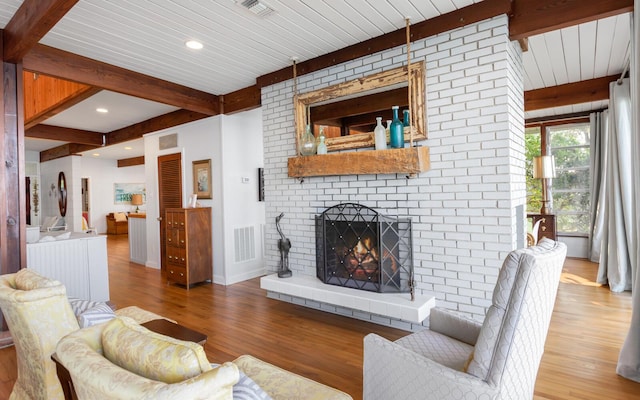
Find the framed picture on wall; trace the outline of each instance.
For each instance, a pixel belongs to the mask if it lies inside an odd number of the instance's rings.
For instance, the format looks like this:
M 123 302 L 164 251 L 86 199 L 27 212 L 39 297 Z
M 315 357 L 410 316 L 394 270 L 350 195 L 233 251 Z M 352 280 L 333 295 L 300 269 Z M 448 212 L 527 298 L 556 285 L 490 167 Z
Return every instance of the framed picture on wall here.
M 211 165 L 211 159 L 203 160 L 193 161 L 193 193 L 197 194 L 197 199 L 212 199 L 212 188 Z
M 119 205 L 127 204 L 128 205 L 132 204 L 132 194 L 142 194 L 142 199 L 144 200 L 146 196 L 145 187 L 145 183 L 114 183 L 114 204 Z

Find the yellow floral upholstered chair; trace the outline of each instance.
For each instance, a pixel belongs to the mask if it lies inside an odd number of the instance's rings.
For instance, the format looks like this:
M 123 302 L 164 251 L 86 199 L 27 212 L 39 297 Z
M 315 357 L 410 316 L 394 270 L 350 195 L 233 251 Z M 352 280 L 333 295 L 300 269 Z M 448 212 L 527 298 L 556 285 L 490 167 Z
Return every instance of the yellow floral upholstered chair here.
M 46 279 L 26 269 L 14 274 L 0 275 L 0 308 L 4 315 L 13 338 L 16 349 L 18 376 L 10 396 L 10 400 L 35 399 L 63 399 L 63 393 L 56 372 L 55 366 L 50 357 L 59 339 L 65 335 L 79 328 L 77 320 L 67 299 L 65 287 L 60 282 Z
M 76 331 L 62 338 L 58 344 L 56 351 L 57 360 L 68 370 L 78 399 L 155 399 L 232 399 L 233 385 L 239 381 L 238 367 L 229 362 L 213 368 L 208 362 L 203 348 L 199 344 L 179 340 L 153 332 L 139 325 L 130 318 L 118 317 L 106 323 L 96 325 Z
M 108 322 L 74 332 L 61 339 L 56 349 L 56 358 L 69 372 L 78 399 L 230 399 L 234 398 L 257 399 L 351 400 L 350 396 L 338 390 L 282 369 L 245 354 L 234 361 L 217 366 L 209 364 L 203 349 L 200 345 L 171 338 L 148 330 L 128 318 L 118 317 Z
M 46 278 L 27 268 L 13 274 L 0 275 L 0 308 L 4 315 L 15 344 L 18 372 L 18 376 L 10 396 L 10 400 L 35 399 L 65 399 L 56 372 L 56 367 L 51 357 L 59 340 L 64 336 L 79 329 L 79 322 L 67 298 L 65 286 L 60 282 Z M 115 315 L 123 315 L 131 317 L 140 323 L 163 317 L 134 306 L 116 310 Z

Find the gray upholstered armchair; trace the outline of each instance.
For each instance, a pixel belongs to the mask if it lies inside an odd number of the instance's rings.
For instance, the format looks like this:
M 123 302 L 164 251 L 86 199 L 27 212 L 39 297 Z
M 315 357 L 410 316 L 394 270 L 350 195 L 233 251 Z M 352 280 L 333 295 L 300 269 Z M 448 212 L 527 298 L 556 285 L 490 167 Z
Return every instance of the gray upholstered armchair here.
M 566 251 L 564 244 L 543 238 L 536 246 L 510 252 L 501 269 L 493 294 L 492 303 L 482 324 L 442 309 L 433 309 L 430 318 L 430 328 L 407 336 L 393 342 L 374 334 L 367 335 L 364 340 L 364 400 L 385 399 L 531 399 L 549 325 Z

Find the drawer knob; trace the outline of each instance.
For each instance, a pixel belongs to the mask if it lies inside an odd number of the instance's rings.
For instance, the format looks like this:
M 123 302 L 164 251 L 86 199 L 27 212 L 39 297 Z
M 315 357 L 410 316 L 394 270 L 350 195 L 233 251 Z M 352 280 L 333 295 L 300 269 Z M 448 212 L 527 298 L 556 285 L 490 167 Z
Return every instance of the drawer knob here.
M 185 259 L 186 258 L 181 258 L 181 262 L 182 260 L 184 263 Z
M 184 277 L 184 274 L 182 273 L 179 274 L 181 275 L 179 276 Z

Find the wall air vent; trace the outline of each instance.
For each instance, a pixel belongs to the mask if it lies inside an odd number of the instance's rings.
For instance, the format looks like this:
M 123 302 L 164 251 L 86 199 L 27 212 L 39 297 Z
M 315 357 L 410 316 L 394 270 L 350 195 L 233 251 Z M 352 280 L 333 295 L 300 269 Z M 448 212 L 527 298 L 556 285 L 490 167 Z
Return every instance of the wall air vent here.
M 245 0 L 240 4 L 256 15 L 260 17 L 265 17 L 275 11 L 266 4 L 259 0 Z

